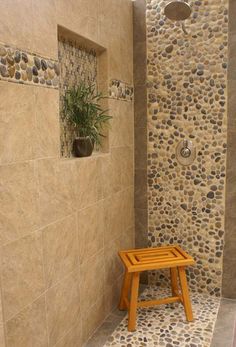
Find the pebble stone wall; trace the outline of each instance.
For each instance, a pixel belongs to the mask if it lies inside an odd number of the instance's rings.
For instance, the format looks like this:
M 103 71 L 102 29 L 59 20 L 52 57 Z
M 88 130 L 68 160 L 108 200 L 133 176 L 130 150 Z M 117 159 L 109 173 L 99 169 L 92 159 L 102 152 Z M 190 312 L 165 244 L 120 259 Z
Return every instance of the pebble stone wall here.
M 149 246 L 178 243 L 196 259 L 196 265 L 189 270 L 190 286 L 200 291 L 219 296 L 221 291 L 222 265 L 224 234 L 224 198 L 226 165 L 226 139 L 227 135 L 226 112 L 227 60 L 227 43 L 228 23 L 227 0 L 201 0 L 189 1 L 192 9 L 191 17 L 185 21 L 187 34 L 184 33 L 180 23 L 169 20 L 164 15 L 165 0 L 147 0 L 146 8 L 147 30 L 147 61 L 148 117 L 148 236 Z M 176 159 L 176 145 L 184 138 L 192 140 L 197 150 L 197 157 L 191 166 L 181 166 Z M 167 273 L 150 273 L 150 283 L 163 282 Z

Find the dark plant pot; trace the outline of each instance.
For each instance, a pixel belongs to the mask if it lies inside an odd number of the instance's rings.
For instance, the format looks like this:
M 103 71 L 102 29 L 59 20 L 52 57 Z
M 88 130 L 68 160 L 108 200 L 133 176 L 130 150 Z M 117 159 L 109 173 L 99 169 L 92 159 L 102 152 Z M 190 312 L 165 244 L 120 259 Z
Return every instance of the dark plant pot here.
M 73 151 L 76 157 L 86 157 L 91 156 L 92 153 L 94 148 L 94 142 L 88 137 L 79 137 L 75 139 L 73 145 Z

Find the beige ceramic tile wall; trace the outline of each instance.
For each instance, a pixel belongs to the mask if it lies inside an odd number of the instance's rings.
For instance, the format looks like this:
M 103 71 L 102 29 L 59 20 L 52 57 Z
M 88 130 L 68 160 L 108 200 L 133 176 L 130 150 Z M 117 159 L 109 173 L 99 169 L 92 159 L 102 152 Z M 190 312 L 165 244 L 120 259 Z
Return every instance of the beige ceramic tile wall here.
M 122 268 L 117 255 L 118 249 L 132 247 L 134 239 L 133 184 L 133 104 L 117 100 L 109 100 L 110 111 L 113 116 L 109 153 L 95 157 L 81 159 L 61 160 L 59 156 L 59 140 L 58 91 L 0 81 L 0 230 L 1 264 L 0 343 L 0 347 L 22 347 L 43 346 L 70 347 L 81 346 L 117 303 L 121 280 Z M 14 1 L 2 0 L 0 4 L 0 12 L 4 13 L 0 26 L 0 41 L 52 58 L 57 58 L 57 23 L 108 48 L 109 79 L 116 78 L 132 84 L 132 3 L 128 0 L 72 0 Z

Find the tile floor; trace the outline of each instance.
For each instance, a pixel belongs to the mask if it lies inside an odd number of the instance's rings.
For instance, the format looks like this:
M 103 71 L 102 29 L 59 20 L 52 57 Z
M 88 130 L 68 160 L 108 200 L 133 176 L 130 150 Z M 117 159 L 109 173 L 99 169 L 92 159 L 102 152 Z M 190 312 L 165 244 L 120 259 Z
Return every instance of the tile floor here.
M 159 307 L 157 312 L 152 310 L 147 314 L 154 319 L 154 324 L 151 329 L 151 335 L 156 337 L 155 344 L 141 340 L 136 339 L 136 342 L 130 338 L 130 333 L 127 334 L 125 317 L 126 313 L 115 309 L 87 343 L 85 347 L 107 347 L 114 346 L 119 347 L 148 346 L 165 346 L 172 347 L 185 346 L 190 347 L 194 346 L 201 347 L 236 347 L 236 329 L 235 325 L 236 319 L 236 300 L 221 299 L 219 311 L 217 317 L 217 306 L 219 303 L 219 299 L 213 300 L 200 299 L 193 295 L 192 299 L 195 312 L 201 317 L 191 330 L 191 341 L 188 335 L 184 336 L 188 341 L 182 342 L 178 344 L 181 335 L 173 340 L 171 335 L 167 333 L 166 339 L 159 339 L 161 326 L 166 323 L 170 324 L 165 320 L 155 326 L 155 322 L 164 317 L 163 313 L 169 311 L 169 315 L 175 312 L 175 322 L 177 317 L 183 318 L 183 310 L 181 305 L 172 312 L 171 305 Z M 141 338 L 149 335 L 147 330 L 137 332 L 136 337 Z M 178 329 L 183 329 L 185 325 L 183 319 L 181 324 L 176 326 L 179 328 L 173 330 L 179 334 Z M 144 324 L 145 313 L 140 320 L 141 324 Z M 120 344 L 120 335 L 124 335 L 124 339 Z M 213 328 L 214 332 L 212 341 L 210 344 Z M 201 331 L 205 326 L 205 332 Z M 143 295 L 147 295 L 146 290 Z M 216 320 L 215 329 L 214 322 Z

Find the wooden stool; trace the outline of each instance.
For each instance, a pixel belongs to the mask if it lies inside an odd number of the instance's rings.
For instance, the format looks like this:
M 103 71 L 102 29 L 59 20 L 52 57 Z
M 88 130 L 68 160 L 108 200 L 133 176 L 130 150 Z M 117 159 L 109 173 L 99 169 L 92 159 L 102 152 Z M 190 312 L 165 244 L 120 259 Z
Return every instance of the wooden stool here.
M 119 307 L 120 310 L 128 309 L 128 331 L 135 331 L 136 327 L 136 320 L 137 308 L 177 302 L 181 302 L 184 307 L 187 321 L 192 321 L 193 317 L 191 304 L 185 271 L 185 267 L 189 265 L 193 265 L 196 261 L 191 257 L 178 246 L 168 246 L 166 247 L 153 248 L 145 249 L 136 249 L 124 251 L 120 251 L 119 255 L 125 267 L 125 271 Z M 156 300 L 138 302 L 139 278 L 141 272 L 149 270 L 163 269 L 165 268 L 170 268 L 172 292 L 172 297 Z M 179 292 L 178 283 L 178 274 L 181 288 L 181 293 Z M 128 300 L 129 294 L 130 290 L 130 300 Z

